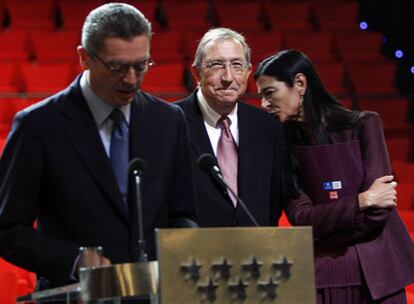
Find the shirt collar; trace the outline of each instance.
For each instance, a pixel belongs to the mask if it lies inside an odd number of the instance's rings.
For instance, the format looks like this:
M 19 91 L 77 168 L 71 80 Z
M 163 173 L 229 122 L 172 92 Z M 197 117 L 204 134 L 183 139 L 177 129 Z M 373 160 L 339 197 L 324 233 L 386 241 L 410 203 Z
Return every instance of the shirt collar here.
M 210 106 L 202 93 L 203 92 L 199 89 L 196 94 L 197 94 L 197 98 L 199 102 L 201 112 L 206 123 L 212 127 L 217 128 L 217 124 L 218 120 L 222 117 L 222 115 L 218 113 Z M 233 123 L 237 123 L 237 117 L 238 103 L 236 103 L 233 109 L 227 116 L 230 120 Z
M 80 81 L 80 88 L 91 111 L 98 128 L 102 126 L 106 121 L 108 117 L 114 108 L 93 92 L 88 83 L 87 79 L 89 71 L 87 69 L 82 75 Z M 131 105 L 129 104 L 123 106 L 119 108 L 123 113 L 126 121 L 129 126 L 130 119 L 130 109 Z

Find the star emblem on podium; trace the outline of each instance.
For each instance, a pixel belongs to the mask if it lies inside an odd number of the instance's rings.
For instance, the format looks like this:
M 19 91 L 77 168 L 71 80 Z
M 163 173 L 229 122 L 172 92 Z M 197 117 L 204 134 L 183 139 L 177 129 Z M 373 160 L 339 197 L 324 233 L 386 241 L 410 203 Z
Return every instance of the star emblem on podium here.
M 199 264 L 194 257 L 192 257 L 190 262 L 188 263 L 182 263 L 180 268 L 181 270 L 185 275 L 185 279 L 187 280 L 192 279 L 190 280 L 197 281 L 200 277 L 200 273 L 199 271 L 202 266 L 202 264 Z
M 228 283 L 228 287 L 232 294 L 232 299 L 235 300 L 242 300 L 246 299 L 246 289 L 249 285 L 249 283 L 245 282 L 239 277 L 237 277 L 235 281 L 236 282 Z
M 248 273 L 250 275 L 247 277 L 257 279 L 261 276 L 260 271 L 260 269 L 263 264 L 264 263 L 260 261 L 254 256 L 253 256 L 250 261 L 246 262 L 242 264 L 242 270 Z
M 277 278 L 288 279 L 291 275 L 290 267 L 291 268 L 293 264 L 293 262 L 289 261 L 287 257 L 286 256 L 282 256 L 282 258 L 278 261 L 274 261 L 272 264 L 272 268 L 276 270 L 277 276 Z
M 230 276 L 230 268 L 234 265 L 228 261 L 226 257 L 222 257 L 221 261 L 217 262 L 214 262 L 211 267 L 213 271 L 216 275 L 216 278 L 221 278 L 227 280 Z
M 209 277 L 207 281 L 207 283 L 200 283 L 197 285 L 198 289 L 198 294 L 199 292 L 201 301 L 204 301 L 206 298 L 209 302 L 213 302 L 215 301 L 217 297 L 216 293 L 216 289 L 220 286 L 214 282 L 212 278 Z
M 273 300 L 275 299 L 277 295 L 276 290 L 279 284 L 279 282 L 273 280 L 273 279 L 270 275 L 267 281 L 262 281 L 257 283 L 258 289 L 259 290 L 262 292 L 262 299 L 266 299 L 267 298 Z

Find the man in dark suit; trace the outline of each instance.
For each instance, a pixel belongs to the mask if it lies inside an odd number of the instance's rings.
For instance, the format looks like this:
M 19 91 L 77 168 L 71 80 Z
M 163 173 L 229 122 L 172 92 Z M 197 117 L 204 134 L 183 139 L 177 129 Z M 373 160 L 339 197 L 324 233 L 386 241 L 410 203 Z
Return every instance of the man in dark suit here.
M 142 176 L 143 222 L 143 233 L 146 241 L 149 258 L 153 259 L 155 255 L 154 227 L 191 226 L 195 217 L 195 209 L 189 148 L 184 115 L 178 107 L 161 101 L 154 97 L 139 90 L 145 74 L 151 64 L 150 49 L 151 25 L 141 12 L 129 5 L 119 3 L 104 5 L 92 11 L 87 17 L 82 32 L 82 45 L 77 48 L 81 64 L 86 70 L 68 88 L 17 114 L 0 163 L 0 255 L 12 263 L 37 273 L 43 288 L 69 284 L 76 273 L 78 246 L 102 246 L 106 263 L 120 263 L 137 261 L 139 252 L 137 247 L 138 235 L 137 210 L 134 196 L 128 192 L 127 170 L 128 160 L 139 157 L 147 163 L 147 171 Z M 32 228 L 36 220 L 37 230 Z
M 240 96 L 244 94 L 251 69 L 250 58 L 250 50 L 242 35 L 232 30 L 224 28 L 217 28 L 207 32 L 198 45 L 193 66 L 193 73 L 198 83 L 198 89 L 186 98 L 176 103 L 185 111 L 188 122 L 197 204 L 199 224 L 203 227 L 232 226 L 252 226 L 253 224 L 234 197 L 221 189 L 216 181 L 197 166 L 197 158 L 205 152 L 215 156 L 227 184 L 238 193 L 260 226 L 277 225 L 281 210 L 281 198 L 279 176 L 279 149 L 282 138 L 281 128 L 278 122 L 258 108 L 240 102 Z M 223 139 L 225 133 L 228 140 Z M 226 121 L 226 127 L 222 122 Z

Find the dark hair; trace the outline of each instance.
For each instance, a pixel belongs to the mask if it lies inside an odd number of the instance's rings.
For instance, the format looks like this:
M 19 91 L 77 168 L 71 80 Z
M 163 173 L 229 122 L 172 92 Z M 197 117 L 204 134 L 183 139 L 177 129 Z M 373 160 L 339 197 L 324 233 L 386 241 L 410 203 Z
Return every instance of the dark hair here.
M 303 99 L 303 107 L 305 122 L 290 121 L 286 123 L 284 127 L 286 136 L 286 142 L 284 156 L 284 182 L 288 197 L 295 197 L 299 196 L 297 182 L 297 162 L 295 154 L 295 147 L 301 145 L 326 144 L 330 144 L 329 131 L 340 132 L 346 129 L 356 129 L 359 124 L 359 113 L 347 109 L 334 97 L 327 91 L 322 82 L 312 63 L 306 55 L 301 52 L 294 50 L 285 50 L 267 58 L 260 63 L 254 75 L 254 79 L 256 80 L 263 75 L 269 76 L 285 83 L 288 87 L 293 88 L 295 77 L 298 73 L 302 73 L 307 78 L 307 87 Z
M 123 3 L 109 3 L 98 7 L 90 12 L 83 25 L 82 32 L 82 46 L 89 52 L 96 53 L 100 51 L 104 45 L 105 38 L 112 37 L 126 39 L 130 39 L 145 34 L 150 40 L 151 36 L 151 24 L 141 12 L 133 6 Z

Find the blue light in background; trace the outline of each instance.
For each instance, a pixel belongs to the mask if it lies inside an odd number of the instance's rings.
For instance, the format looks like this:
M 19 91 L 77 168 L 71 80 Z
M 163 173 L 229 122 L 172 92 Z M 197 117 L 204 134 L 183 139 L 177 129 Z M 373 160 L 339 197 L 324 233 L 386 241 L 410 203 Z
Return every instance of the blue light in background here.
M 414 73 L 414 66 L 411 66 L 410 70 L 413 75 Z
M 364 21 L 360 22 L 360 29 L 363 30 L 367 30 L 368 28 L 368 23 Z
M 402 50 L 396 50 L 395 53 L 395 57 L 397 58 L 401 58 L 405 55 L 404 54 Z

